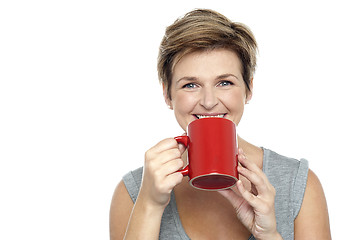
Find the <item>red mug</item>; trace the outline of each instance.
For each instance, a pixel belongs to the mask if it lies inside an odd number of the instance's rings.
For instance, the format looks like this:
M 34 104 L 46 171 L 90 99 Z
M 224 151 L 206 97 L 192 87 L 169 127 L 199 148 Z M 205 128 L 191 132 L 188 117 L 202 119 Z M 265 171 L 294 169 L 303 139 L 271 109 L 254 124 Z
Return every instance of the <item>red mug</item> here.
M 218 190 L 227 189 L 233 186 L 238 181 L 237 162 L 237 152 L 238 154 L 237 144 L 236 127 L 234 123 L 227 119 L 213 117 L 215 118 L 205 118 L 192 121 L 187 127 L 187 136 L 181 136 L 175 137 L 178 143 L 184 144 L 188 149 L 188 165 L 183 169 L 179 171 L 185 176 L 188 176 L 190 185 L 197 189 L 206 190 Z

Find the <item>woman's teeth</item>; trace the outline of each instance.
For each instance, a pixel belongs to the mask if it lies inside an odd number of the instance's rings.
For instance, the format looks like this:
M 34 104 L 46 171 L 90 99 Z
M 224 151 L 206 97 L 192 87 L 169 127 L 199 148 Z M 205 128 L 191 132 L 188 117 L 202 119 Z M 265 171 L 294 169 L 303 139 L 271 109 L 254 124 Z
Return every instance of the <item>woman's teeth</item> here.
M 197 115 L 195 116 L 199 119 L 206 118 L 222 118 L 226 115 L 225 114 L 221 114 L 219 115 L 211 115 L 213 116 L 207 115 Z

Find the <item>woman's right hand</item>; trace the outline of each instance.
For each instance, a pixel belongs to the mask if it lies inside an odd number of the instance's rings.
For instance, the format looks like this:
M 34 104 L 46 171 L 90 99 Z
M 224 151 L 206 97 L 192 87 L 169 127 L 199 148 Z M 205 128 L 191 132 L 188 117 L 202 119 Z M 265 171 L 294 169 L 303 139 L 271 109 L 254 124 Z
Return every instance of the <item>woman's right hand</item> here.
M 163 140 L 154 146 L 145 153 L 145 158 L 142 182 L 138 198 L 141 198 L 145 204 L 149 206 L 164 209 L 170 201 L 170 196 L 171 192 L 176 185 L 180 184 L 183 178 L 182 172 L 176 172 L 184 166 L 181 157 L 185 150 L 185 148 L 182 144 L 178 144 L 176 140 L 172 138 L 168 138 Z
M 177 143 L 176 139 L 171 138 L 163 140 L 150 149 L 145 154 L 145 159 L 142 182 L 138 196 L 130 215 L 124 239 L 159 239 L 161 221 L 164 210 L 170 200 L 170 195 L 174 187 L 178 184 L 182 182 L 183 177 L 182 173 L 176 171 L 183 167 L 183 163 L 181 157 L 185 150 L 184 146 Z

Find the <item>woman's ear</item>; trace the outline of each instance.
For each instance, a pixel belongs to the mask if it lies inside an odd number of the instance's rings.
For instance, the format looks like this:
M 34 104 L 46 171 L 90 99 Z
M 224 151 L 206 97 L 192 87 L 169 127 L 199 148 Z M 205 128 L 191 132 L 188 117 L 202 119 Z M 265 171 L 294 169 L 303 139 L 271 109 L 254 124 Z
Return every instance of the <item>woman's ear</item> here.
M 251 78 L 249 84 L 249 89 L 246 90 L 246 97 L 245 102 L 247 105 L 252 98 L 253 94 L 253 78 Z
M 169 109 L 173 110 L 172 102 L 168 94 L 168 90 L 166 86 L 165 87 L 164 83 L 162 83 L 163 93 L 164 98 L 165 102 L 167 105 Z

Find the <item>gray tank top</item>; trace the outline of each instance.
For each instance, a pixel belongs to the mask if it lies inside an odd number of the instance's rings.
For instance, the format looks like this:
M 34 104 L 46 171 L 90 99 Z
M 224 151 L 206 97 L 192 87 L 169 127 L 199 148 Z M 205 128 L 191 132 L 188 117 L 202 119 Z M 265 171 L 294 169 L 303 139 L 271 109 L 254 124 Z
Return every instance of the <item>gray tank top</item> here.
M 275 206 L 277 229 L 282 236 L 284 240 L 294 240 L 294 221 L 298 214 L 302 203 L 306 185 L 308 173 L 308 161 L 304 159 L 298 160 L 282 156 L 268 149 L 262 148 L 264 152 L 263 161 L 263 171 L 267 176 L 270 182 L 276 188 Z M 191 239 L 187 235 L 181 223 L 176 204 L 174 193 L 172 192 L 170 202 L 166 208 L 162 217 L 159 239 L 183 240 L 187 240 Z M 139 168 L 130 172 L 123 177 L 123 181 L 132 200 L 135 202 L 138 194 L 142 179 L 142 174 L 143 168 Z M 249 240 L 255 239 L 252 235 Z

